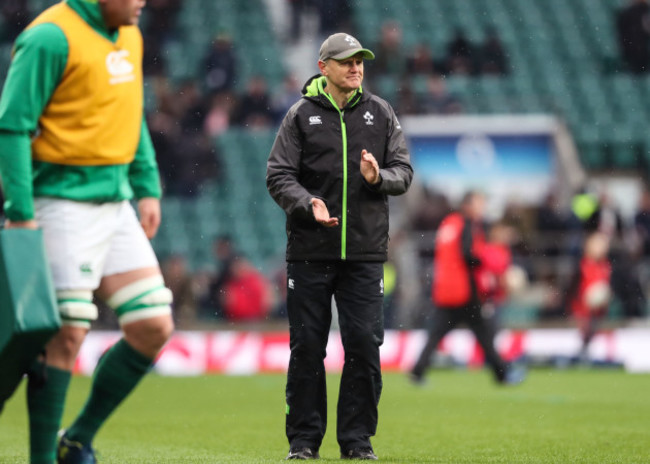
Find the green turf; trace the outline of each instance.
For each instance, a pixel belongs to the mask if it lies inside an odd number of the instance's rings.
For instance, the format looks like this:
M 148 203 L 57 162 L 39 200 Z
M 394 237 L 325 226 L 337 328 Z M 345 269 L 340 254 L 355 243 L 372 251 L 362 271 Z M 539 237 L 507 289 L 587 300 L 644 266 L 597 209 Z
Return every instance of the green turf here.
M 422 388 L 411 386 L 401 374 L 385 375 L 384 394 L 381 401 L 379 432 L 372 442 L 383 463 L 650 463 L 650 376 L 625 374 L 619 371 L 541 371 L 533 371 L 527 382 L 519 387 L 500 388 L 494 385 L 486 372 L 438 371 L 429 376 L 430 385 Z M 168 378 L 150 376 L 99 433 L 95 444 L 101 454 L 100 463 L 260 463 L 280 462 L 287 451 L 284 429 L 284 376 Z M 0 420 L 0 463 L 26 463 L 27 435 L 22 389 L 8 404 Z M 330 429 L 321 448 L 322 461 L 338 462 L 338 449 L 335 439 L 335 394 L 339 378 L 332 375 L 329 379 L 330 397 Z M 74 378 L 64 421 L 69 422 L 82 405 L 89 383 L 88 378 Z

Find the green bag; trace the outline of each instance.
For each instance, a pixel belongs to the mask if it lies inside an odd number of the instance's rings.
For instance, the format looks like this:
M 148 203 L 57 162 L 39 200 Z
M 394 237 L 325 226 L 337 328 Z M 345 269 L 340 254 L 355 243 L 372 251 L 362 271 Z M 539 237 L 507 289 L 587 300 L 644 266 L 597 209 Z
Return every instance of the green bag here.
M 11 396 L 20 382 L 24 373 L 52 336 L 59 330 L 61 323 L 49 267 L 45 252 L 41 230 L 17 229 L 0 230 L 0 411 L 5 400 Z

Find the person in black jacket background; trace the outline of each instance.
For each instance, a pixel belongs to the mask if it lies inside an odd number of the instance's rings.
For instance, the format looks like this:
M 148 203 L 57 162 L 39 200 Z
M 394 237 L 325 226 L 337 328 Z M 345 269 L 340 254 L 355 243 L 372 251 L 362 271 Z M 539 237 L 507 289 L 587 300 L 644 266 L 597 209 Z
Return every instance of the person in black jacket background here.
M 288 285 L 287 308 L 289 317 L 291 354 L 286 391 L 286 431 L 290 446 L 289 459 L 316 459 L 325 432 L 327 415 L 324 359 L 331 321 L 331 298 L 335 297 L 345 355 L 337 412 L 337 437 L 343 459 L 376 459 L 369 438 L 375 434 L 378 418 L 377 407 L 382 388 L 379 348 L 383 341 L 383 262 L 387 260 L 388 237 L 388 195 L 400 195 L 407 191 L 413 176 L 408 149 L 399 123 L 393 110 L 387 102 L 363 89 L 364 59 L 373 59 L 374 55 L 349 34 L 337 33 L 327 38 L 321 46 L 318 63 L 320 74 L 311 78 L 303 88 L 303 98 L 289 110 L 283 121 L 270 154 L 267 167 L 267 186 L 271 195 L 287 214 L 287 279 Z

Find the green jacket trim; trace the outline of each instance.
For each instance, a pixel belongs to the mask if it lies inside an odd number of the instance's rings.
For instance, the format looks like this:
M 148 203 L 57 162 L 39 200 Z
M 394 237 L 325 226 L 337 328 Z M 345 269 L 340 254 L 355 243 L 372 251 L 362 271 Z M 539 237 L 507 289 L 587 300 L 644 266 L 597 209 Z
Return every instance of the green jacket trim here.
M 315 97 L 321 94 L 328 99 L 332 105 L 339 113 L 341 127 L 343 155 L 343 183 L 342 206 L 341 231 L 341 259 L 345 260 L 347 256 L 347 221 L 348 183 L 348 172 L 347 133 L 347 129 L 344 118 L 345 112 L 345 108 L 341 111 L 331 94 L 325 91 L 327 81 L 325 75 L 313 80 L 307 88 L 307 92 L 304 96 Z M 351 107 L 357 104 L 361 97 L 363 91 L 361 87 L 352 94 L 348 100 L 346 107 Z

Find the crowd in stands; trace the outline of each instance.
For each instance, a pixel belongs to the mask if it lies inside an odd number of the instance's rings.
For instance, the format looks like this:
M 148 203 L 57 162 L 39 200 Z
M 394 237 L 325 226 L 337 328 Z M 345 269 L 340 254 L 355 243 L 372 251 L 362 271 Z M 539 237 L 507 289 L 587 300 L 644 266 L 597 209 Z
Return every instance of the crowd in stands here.
M 616 26 L 618 37 L 619 48 L 626 70 L 635 74 L 641 74 L 650 72 L 650 6 L 647 0 L 630 0 L 628 5 L 622 8 L 617 12 L 616 21 Z
M 271 90 L 263 77 L 255 75 L 242 84 L 237 45 L 225 31 L 220 31 L 206 47 L 195 78 L 176 83 L 170 80 L 164 51 L 166 42 L 174 39 L 175 25 L 183 0 L 148 0 L 146 20 L 142 26 L 145 43 L 144 72 L 156 105 L 148 110 L 147 119 L 156 150 L 166 195 L 191 197 L 199 194 L 205 182 L 218 182 L 223 174 L 222 153 L 218 152 L 214 140 L 233 127 L 255 130 L 275 128 L 290 106 L 299 99 L 302 83 L 288 73 L 280 86 Z M 650 258 L 650 191 L 644 194 L 633 223 L 626 223 L 607 196 L 583 192 L 577 194 L 570 208 L 560 209 L 552 193 L 537 208 L 525 208 L 515 203 L 508 205 L 498 223 L 509 227 L 513 261 L 522 263 L 532 283 L 543 283 L 548 289 L 539 317 L 566 317 L 565 282 L 552 261 L 533 259 L 566 256 L 578 259 L 586 234 L 597 230 L 611 238 L 612 287 L 626 316 L 637 317 L 645 314 L 644 277 L 643 261 Z M 377 43 L 367 45 L 376 52 L 377 61 L 367 63 L 367 86 L 372 90 L 379 89 L 381 78 L 390 77 L 397 82 L 396 101 L 392 102 L 399 114 L 454 114 L 463 112 L 463 102 L 447 89 L 446 81 L 449 76 L 464 76 L 468 78 L 507 76 L 511 72 L 508 55 L 497 30 L 487 27 L 482 43 L 474 43 L 458 28 L 443 50 L 434 50 L 425 42 L 409 48 L 404 45 L 400 23 L 390 21 L 382 25 Z M 282 266 L 265 276 L 236 250 L 230 239 L 224 236 L 216 238 L 214 246 L 215 272 L 191 272 L 185 256 L 173 255 L 164 260 L 163 271 L 175 298 L 175 313 L 182 328 L 200 321 L 240 321 L 263 320 L 284 315 L 285 277 Z M 636 0 L 619 14 L 618 21 L 622 57 L 631 72 L 647 72 L 650 61 L 650 12 L 646 0 Z M 443 193 L 427 190 L 403 230 L 394 232 L 393 243 L 398 244 L 401 236 L 434 234 L 442 218 L 454 207 Z M 348 17 L 346 1 L 289 0 L 293 19 L 287 41 L 297 40 L 301 37 L 303 10 L 308 7 L 318 11 L 320 32 L 325 35 L 342 27 Z M 26 0 L 3 0 L 0 5 L 2 20 L 2 41 L 11 43 L 33 16 Z M 387 324 L 399 326 L 400 284 L 400 266 L 394 261 L 386 266 L 396 282 L 387 293 Z M 419 248 L 424 266 L 419 269 L 425 281 L 433 246 Z M 429 286 L 425 282 L 419 288 L 419 300 L 424 307 L 428 305 Z M 418 95 L 413 87 L 413 77 L 420 77 L 426 82 L 425 91 Z
M 465 76 L 469 77 L 490 76 L 506 76 L 509 72 L 509 64 L 508 55 L 495 28 L 486 28 L 484 42 L 475 44 L 469 40 L 461 28 L 456 29 L 454 36 L 450 38 L 444 54 L 437 55 L 427 43 L 419 43 L 410 50 L 404 45 L 401 25 L 393 20 L 382 25 L 379 41 L 375 47 L 377 59 L 367 63 L 368 77 L 371 87 L 376 85 L 378 81 L 387 76 L 394 78 L 398 84 L 397 98 L 394 104 L 398 114 L 454 114 L 463 112 L 463 105 L 458 97 L 447 91 L 445 80 L 448 76 Z M 411 80 L 422 76 L 427 81 L 426 92 L 422 95 L 416 95 Z

